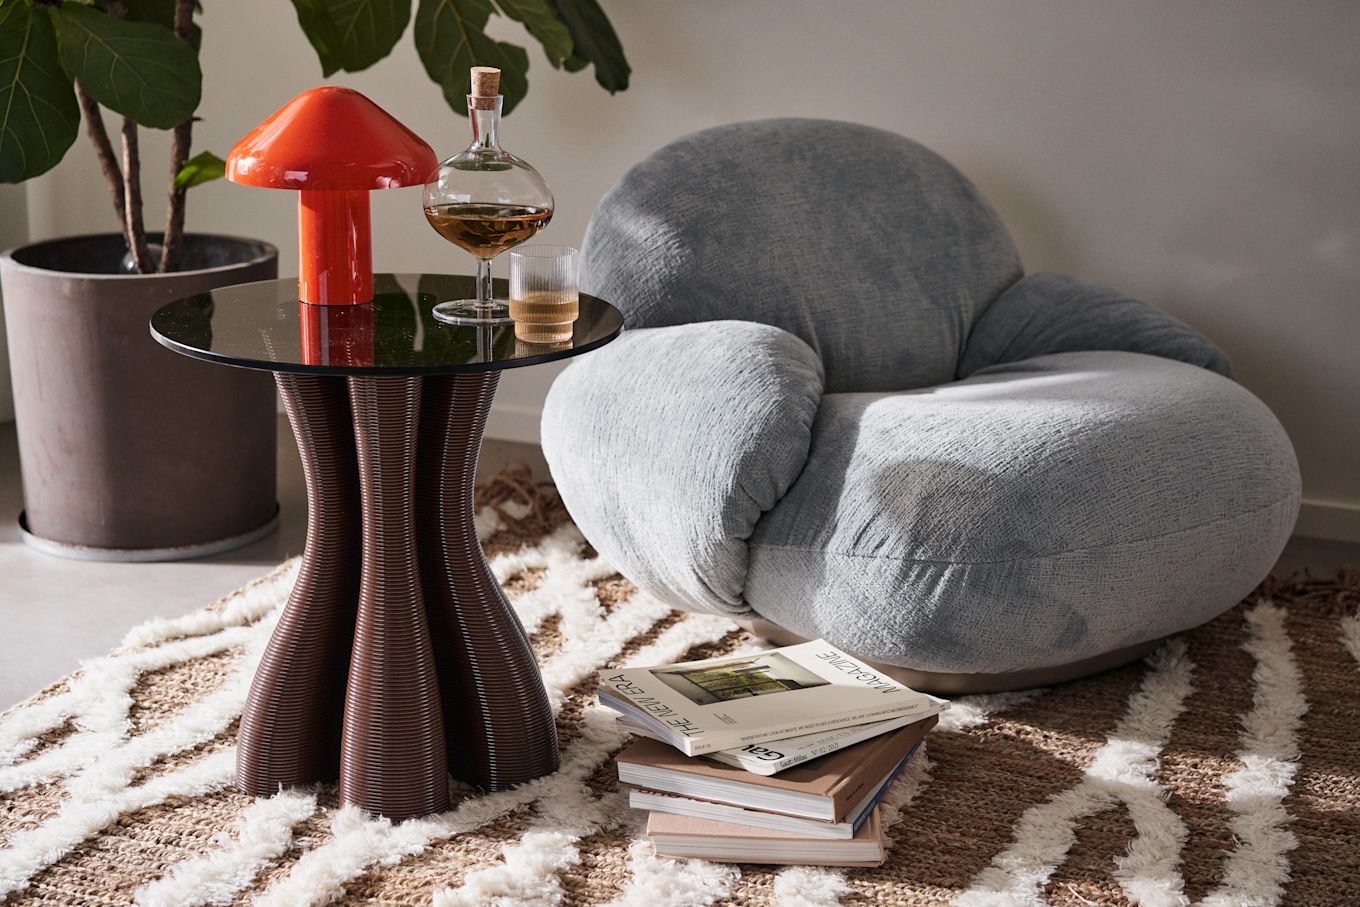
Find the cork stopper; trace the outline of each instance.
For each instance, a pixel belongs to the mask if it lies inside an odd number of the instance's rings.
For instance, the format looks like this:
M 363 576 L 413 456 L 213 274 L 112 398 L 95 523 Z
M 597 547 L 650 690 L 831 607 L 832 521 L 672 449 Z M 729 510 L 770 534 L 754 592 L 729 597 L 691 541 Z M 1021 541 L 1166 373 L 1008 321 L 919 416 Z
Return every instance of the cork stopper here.
M 470 96 L 473 106 L 479 109 L 494 109 L 495 99 L 499 94 L 499 86 L 501 71 L 496 67 L 474 66 L 471 70 L 471 85 Z

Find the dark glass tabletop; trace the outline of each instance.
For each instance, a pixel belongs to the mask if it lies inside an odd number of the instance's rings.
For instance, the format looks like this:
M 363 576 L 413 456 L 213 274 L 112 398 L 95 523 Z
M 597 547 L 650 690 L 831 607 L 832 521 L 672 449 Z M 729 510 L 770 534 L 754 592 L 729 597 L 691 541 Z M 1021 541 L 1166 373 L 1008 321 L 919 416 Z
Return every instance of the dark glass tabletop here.
M 169 303 L 153 313 L 150 324 L 152 336 L 163 345 L 187 356 L 230 365 L 281 372 L 409 376 L 500 370 L 564 359 L 598 348 L 616 337 L 622 328 L 622 314 L 610 304 L 582 292 L 572 338 L 557 344 L 529 343 L 516 339 L 513 324 L 479 327 L 443 324 L 432 316 L 432 307 L 441 301 L 473 297 L 475 280 L 469 276 L 422 274 L 374 274 L 374 301 L 360 306 L 317 306 L 298 303 L 296 278 L 232 286 Z M 509 288 L 502 279 L 493 287 L 497 296 L 505 296 Z

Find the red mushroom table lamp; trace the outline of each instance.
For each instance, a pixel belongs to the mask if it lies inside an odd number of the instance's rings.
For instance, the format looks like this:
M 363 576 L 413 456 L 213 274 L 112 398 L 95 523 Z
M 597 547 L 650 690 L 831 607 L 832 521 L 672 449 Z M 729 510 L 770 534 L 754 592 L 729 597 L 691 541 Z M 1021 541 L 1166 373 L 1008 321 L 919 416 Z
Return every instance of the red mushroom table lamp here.
M 313 305 L 354 305 L 373 300 L 369 191 L 423 185 L 437 168 L 437 159 L 428 144 L 361 93 L 342 87 L 326 86 L 304 91 L 269 117 L 233 147 L 227 159 L 226 178 L 243 185 L 299 190 L 299 300 Z

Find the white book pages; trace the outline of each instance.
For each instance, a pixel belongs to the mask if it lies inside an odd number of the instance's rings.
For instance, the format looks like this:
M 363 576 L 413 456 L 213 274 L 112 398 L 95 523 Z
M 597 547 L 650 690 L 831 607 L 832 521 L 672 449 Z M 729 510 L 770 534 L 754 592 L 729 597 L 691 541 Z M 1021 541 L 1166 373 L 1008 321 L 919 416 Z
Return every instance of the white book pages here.
M 772 776 L 786 769 L 913 723 L 947 708 L 947 702 L 937 699 L 938 707 L 921 715 L 904 716 L 879 722 L 757 744 L 749 744 L 737 748 L 706 753 L 703 757 L 764 776 Z M 628 715 L 621 715 L 615 720 L 632 733 L 669 743 L 663 735 Z

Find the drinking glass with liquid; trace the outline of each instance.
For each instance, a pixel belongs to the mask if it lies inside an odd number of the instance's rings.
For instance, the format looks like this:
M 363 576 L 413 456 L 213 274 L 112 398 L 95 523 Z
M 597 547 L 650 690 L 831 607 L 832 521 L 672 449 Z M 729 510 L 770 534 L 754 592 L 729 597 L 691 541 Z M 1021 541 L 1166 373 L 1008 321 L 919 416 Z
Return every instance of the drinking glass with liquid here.
M 579 253 L 574 247 L 544 244 L 523 246 L 510 252 L 510 286 L 509 313 L 514 322 L 516 339 L 528 343 L 555 344 L 572 340 L 574 323 L 579 315 Z

